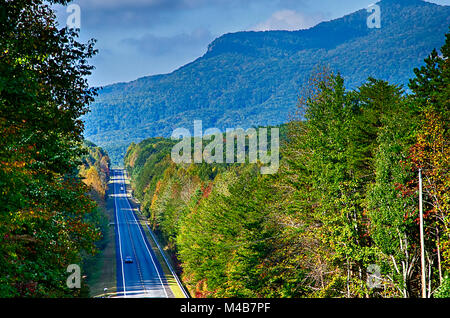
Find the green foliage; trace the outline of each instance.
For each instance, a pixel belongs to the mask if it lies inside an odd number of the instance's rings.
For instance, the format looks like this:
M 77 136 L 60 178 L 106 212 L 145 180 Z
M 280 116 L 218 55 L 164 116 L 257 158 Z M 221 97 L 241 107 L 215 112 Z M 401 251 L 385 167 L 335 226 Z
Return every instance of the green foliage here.
M 82 163 L 79 173 L 81 177 L 85 178 L 85 182 L 88 186 L 92 186 L 95 183 L 94 189 L 99 197 L 99 201 L 103 201 L 107 185 L 110 175 L 110 168 L 111 162 L 109 157 L 105 150 L 97 146 L 91 142 L 85 140 L 83 145 L 86 153 L 85 155 L 81 157 Z M 89 174 L 94 175 L 89 177 Z
M 444 281 L 434 295 L 434 297 L 439 298 L 450 298 L 450 277 L 448 276 L 447 275 L 444 279 Z
M 285 194 L 289 203 L 288 210 L 296 212 L 293 217 L 290 213 L 283 217 L 295 219 L 308 230 L 303 234 L 303 249 L 314 243 L 317 249 L 316 253 L 308 257 L 321 260 L 330 270 L 321 270 L 332 274 L 317 273 L 315 278 L 309 282 L 312 290 L 322 287 L 322 295 L 335 296 L 362 296 L 367 292 L 361 280 L 361 274 L 374 258 L 367 235 L 367 220 L 363 212 L 365 189 L 370 180 L 366 174 L 370 167 L 370 160 L 367 156 L 373 140 L 366 135 L 370 130 L 361 130 L 362 118 L 368 122 L 373 113 L 367 112 L 368 116 L 364 116 L 367 96 L 361 92 L 370 90 L 369 85 L 375 86 L 374 81 L 361 88 L 360 92 L 346 92 L 342 76 L 329 74 L 326 70 L 312 80 L 310 94 L 299 106 L 305 110 L 305 121 L 294 122 L 290 124 L 290 141 L 283 150 L 284 164 L 278 182 L 278 188 L 289 190 Z M 359 281 L 349 277 L 350 273 L 359 273 Z M 312 242 L 310 235 L 318 239 Z M 347 284 L 336 284 L 343 281 Z
M 95 252 L 94 242 L 99 238 L 98 228 L 88 220 L 96 205 L 87 195 L 87 189 L 77 175 L 77 169 L 85 152 L 82 147 L 83 124 L 79 117 L 87 113 L 88 106 L 93 100 L 96 90 L 89 88 L 86 78 L 93 68 L 86 61 L 95 54 L 92 42 L 82 44 L 76 41 L 77 32 L 66 29 L 57 30 L 54 13 L 47 4 L 40 0 L 19 1 L 0 1 L 0 135 L 0 187 L 1 199 L 0 222 L 0 297 L 67 297 L 77 295 L 80 291 L 67 290 L 67 265 L 79 263 L 81 254 Z M 67 3 L 67 1 L 50 1 L 50 3 Z
M 95 201 L 97 206 L 92 211 L 85 219 L 87 223 L 94 225 L 98 230 L 102 237 L 94 243 L 99 252 L 103 251 L 108 243 L 109 232 L 111 229 L 106 212 L 106 192 L 110 174 L 110 160 L 108 154 L 101 148 L 86 140 L 82 143 L 87 153 L 82 158 L 82 164 L 79 169 L 79 175 L 83 181 L 89 188 L 89 196 Z M 84 290 L 88 291 L 88 287 L 92 281 L 93 276 L 97 269 L 101 264 L 103 260 L 98 253 L 94 255 L 86 253 L 81 253 L 81 270 L 87 275 L 86 284 Z M 85 294 L 85 297 L 90 296 Z
M 263 295 L 264 289 L 270 282 L 270 277 L 262 278 L 261 261 L 270 254 L 271 248 L 270 241 L 275 234 L 275 227 L 267 220 L 269 216 L 271 196 L 270 189 L 266 185 L 267 179 L 257 175 L 257 168 L 250 166 L 248 168 L 232 170 L 228 173 L 237 174 L 225 193 L 220 187 L 214 188 L 209 196 L 201 201 L 199 205 L 188 214 L 183 221 L 177 239 L 177 244 L 184 270 L 184 275 L 189 279 L 188 283 L 192 286 L 197 286 L 202 283 L 206 284 L 208 291 L 203 295 L 201 290 L 196 290 L 197 296 L 232 297 L 259 297 Z
M 403 297 L 409 296 L 406 287 L 410 285 L 413 273 L 408 269 L 416 257 L 417 236 L 418 230 L 414 221 L 417 216 L 414 212 L 416 202 L 415 198 L 404 198 L 398 186 L 405 184 L 414 177 L 406 164 L 409 148 L 413 141 L 416 125 L 414 118 L 417 114 L 417 108 L 408 101 L 397 92 L 390 93 L 395 100 L 391 105 L 391 110 L 380 117 L 382 123 L 377 138 L 378 147 L 374 157 L 375 178 L 367 194 L 367 208 L 370 221 L 370 229 L 371 237 L 377 247 L 386 258 L 380 261 L 391 263 L 388 274 Z M 404 268 L 398 265 L 404 263 Z

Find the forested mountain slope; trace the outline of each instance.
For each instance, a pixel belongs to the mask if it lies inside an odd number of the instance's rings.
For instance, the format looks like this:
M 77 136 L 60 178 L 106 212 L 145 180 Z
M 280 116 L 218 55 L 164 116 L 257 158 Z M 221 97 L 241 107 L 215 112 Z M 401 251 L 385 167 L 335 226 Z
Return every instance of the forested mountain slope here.
M 223 35 L 211 43 L 205 55 L 169 74 L 145 77 L 132 82 L 115 84 L 105 87 L 100 93 L 89 114 L 84 117 L 86 125 L 86 138 L 105 148 L 116 164 L 121 162 L 128 144 L 150 137 L 170 135 L 175 127 L 192 128 L 193 119 L 202 119 L 204 127 L 217 127 L 221 129 L 241 126 L 245 128 L 254 125 L 274 125 L 287 121 L 296 104 L 299 90 L 313 69 L 319 64 L 329 65 L 334 71 L 339 71 L 346 81 L 348 88 L 355 88 L 370 76 L 397 84 L 405 84 L 412 75 L 412 68 L 418 66 L 432 49 L 441 47 L 450 22 L 450 7 L 436 5 L 422 1 L 384 0 L 378 3 L 381 8 L 381 29 L 368 29 L 367 20 L 370 14 L 365 8 L 338 19 L 321 23 L 307 30 L 293 31 L 241 32 Z

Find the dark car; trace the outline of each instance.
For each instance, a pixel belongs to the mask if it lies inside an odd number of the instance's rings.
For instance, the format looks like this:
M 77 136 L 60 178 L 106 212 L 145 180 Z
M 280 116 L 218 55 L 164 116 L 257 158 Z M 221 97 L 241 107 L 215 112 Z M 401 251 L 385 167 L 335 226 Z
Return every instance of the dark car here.
M 129 256 L 128 255 L 125 259 L 125 263 L 133 263 L 133 259 Z

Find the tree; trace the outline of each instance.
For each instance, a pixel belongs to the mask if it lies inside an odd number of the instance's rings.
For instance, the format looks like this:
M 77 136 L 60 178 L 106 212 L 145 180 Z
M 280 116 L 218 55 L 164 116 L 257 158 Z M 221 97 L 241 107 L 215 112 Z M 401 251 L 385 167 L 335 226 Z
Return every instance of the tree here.
M 252 165 L 241 168 L 231 169 L 216 180 L 210 194 L 199 201 L 198 205 L 188 212 L 181 224 L 177 240 L 180 258 L 183 264 L 184 274 L 191 288 L 195 290 L 197 297 L 211 296 L 216 297 L 261 297 L 270 288 L 271 280 L 270 276 L 265 275 L 264 261 L 273 250 L 271 242 L 277 233 L 275 223 L 271 222 L 270 216 L 272 197 L 267 178 L 256 173 L 258 167 Z
M 81 146 L 83 127 L 80 117 L 88 111 L 88 106 L 95 96 L 95 90 L 90 89 L 85 78 L 93 68 L 86 61 L 95 54 L 92 41 L 85 45 L 76 41 L 77 32 L 66 28 L 58 30 L 54 14 L 49 6 L 40 0 L 21 0 L 9 1 L 1 0 L 0 5 L 0 132 L 2 136 L 0 143 L 0 184 L 1 190 L 0 235 L 0 296 L 5 297 L 15 296 L 44 297 L 72 295 L 65 285 L 67 265 L 79 262 L 81 250 L 92 252 L 94 248 L 93 242 L 99 237 L 98 230 L 84 219 L 93 209 L 95 204 L 86 196 L 87 189 L 78 178 L 77 171 L 83 151 Z M 69 1 L 48 1 L 65 5 Z
M 447 33 L 445 45 L 441 49 L 441 57 L 435 49 L 425 61 L 425 65 L 420 68 L 414 70 L 416 77 L 409 82 L 413 93 L 412 97 L 421 110 L 421 126 L 417 134 L 415 143 L 410 149 L 410 160 L 414 170 L 422 169 L 424 178 L 424 208 L 426 220 L 426 232 L 430 246 L 427 252 L 428 280 L 428 296 L 432 293 L 433 286 L 443 284 L 445 272 L 449 272 L 449 254 L 450 240 L 448 226 L 449 222 L 450 202 L 449 192 L 450 188 L 450 160 L 449 130 L 450 118 L 450 63 L 449 59 L 450 53 L 450 33 Z M 413 189 L 417 187 L 417 182 L 410 182 L 406 188 Z M 437 263 L 437 272 L 430 267 Z M 436 282 L 432 279 L 437 276 Z
M 318 291 L 316 295 L 325 296 L 362 296 L 368 293 L 365 284 L 365 270 L 373 256 L 368 237 L 363 202 L 371 166 L 370 155 L 373 151 L 373 139 L 370 134 L 377 134 L 376 127 L 368 127 L 376 110 L 369 108 L 369 96 L 345 91 L 344 82 L 340 75 L 335 75 L 326 70 L 320 72 L 314 76 L 300 104 L 304 118 L 290 123 L 290 133 L 282 154 L 284 161 L 280 175 L 279 188 L 287 197 L 288 211 L 292 211 L 287 217 L 299 228 L 303 228 L 303 251 L 315 246 L 314 252 L 308 255 L 314 259 L 320 261 L 320 270 L 316 271 L 310 266 L 311 283 L 310 288 Z
M 401 186 L 416 177 L 410 172 L 407 164 L 408 150 L 413 141 L 415 128 L 414 121 L 414 107 L 406 100 L 398 95 L 398 99 L 392 106 L 392 111 L 384 118 L 384 122 L 378 134 L 377 139 L 378 146 L 374 155 L 374 165 L 375 179 L 369 188 L 366 200 L 368 215 L 370 221 L 369 230 L 370 235 L 379 253 L 376 262 L 381 267 L 383 276 L 385 280 L 384 286 L 384 296 L 398 295 L 404 297 L 410 297 L 413 289 L 418 260 L 418 228 L 415 223 L 417 217 L 415 201 L 411 198 L 405 197 L 401 190 Z

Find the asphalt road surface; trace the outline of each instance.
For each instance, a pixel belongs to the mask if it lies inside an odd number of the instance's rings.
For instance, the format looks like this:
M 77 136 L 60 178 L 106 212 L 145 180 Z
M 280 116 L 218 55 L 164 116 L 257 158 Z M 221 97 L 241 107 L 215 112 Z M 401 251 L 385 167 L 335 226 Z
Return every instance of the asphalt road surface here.
M 117 275 L 117 297 L 152 298 L 172 298 L 173 294 L 168 286 L 166 278 L 158 261 L 133 210 L 126 194 L 126 189 L 124 179 L 124 171 L 120 169 L 113 169 L 111 172 L 111 179 L 114 192 L 113 196 L 115 208 L 116 253 Z

